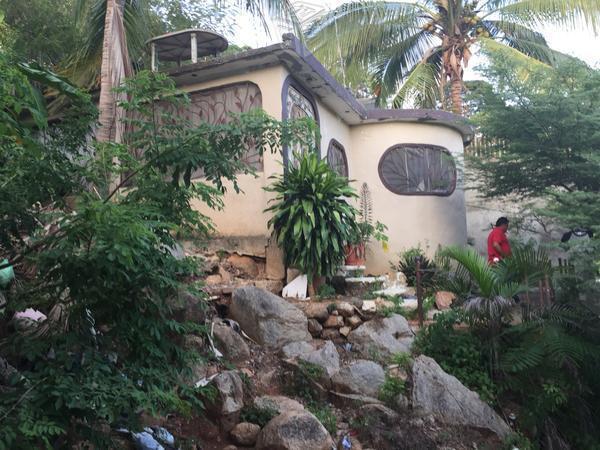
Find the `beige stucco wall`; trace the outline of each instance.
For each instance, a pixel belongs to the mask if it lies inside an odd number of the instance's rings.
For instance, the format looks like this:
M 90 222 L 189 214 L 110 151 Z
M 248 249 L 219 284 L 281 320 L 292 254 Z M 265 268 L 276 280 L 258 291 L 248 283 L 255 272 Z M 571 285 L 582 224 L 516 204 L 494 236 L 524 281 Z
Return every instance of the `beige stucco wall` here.
M 389 248 L 386 253 L 377 242 L 370 244 L 367 256 L 367 272 L 384 273 L 389 271 L 390 261 L 396 261 L 398 253 L 412 246 L 419 244 L 433 254 L 440 245 L 459 244 L 466 244 L 467 234 L 464 190 L 459 176 L 455 192 L 450 197 L 424 196 L 403 196 L 392 193 L 381 182 L 378 172 L 379 161 L 384 152 L 393 145 L 401 143 L 422 143 L 438 145 L 446 148 L 456 157 L 458 167 L 462 161 L 463 145 L 461 134 L 449 128 L 428 124 L 408 123 L 375 123 L 358 126 L 351 128 L 352 150 L 348 158 L 353 162 L 352 178 L 356 180 L 357 190 L 363 182 L 367 183 L 372 194 L 374 218 L 388 226 Z
M 334 139 L 343 145 L 347 156 L 350 153 L 352 145 L 350 127 L 342 121 L 337 114 L 325 107 L 318 99 L 316 102 L 319 113 L 319 117 L 321 138 L 321 144 L 320 149 L 322 158 L 326 158 L 329 145 L 331 139 Z M 348 157 L 349 177 L 353 176 L 352 167 L 353 163 Z
M 235 192 L 231 183 L 225 183 L 227 191 L 223 198 L 224 208 L 218 211 L 207 208 L 205 204 L 199 201 L 195 202 L 193 206 L 213 220 L 218 236 L 268 236 L 267 220 L 268 216 L 262 211 L 266 208 L 270 194 L 266 193 L 262 188 L 268 184 L 268 177 L 275 173 L 281 172 L 281 156 L 278 152 L 274 154 L 268 152 L 264 156 L 264 172 L 257 173 L 257 177 L 249 175 L 238 175 L 238 183 L 243 192 L 239 194 Z M 253 82 L 260 88 L 262 96 L 262 107 L 270 115 L 276 118 L 281 118 L 282 109 L 281 100 L 281 87 L 287 75 L 287 71 L 281 67 L 273 67 L 241 75 L 223 78 L 214 81 L 185 86 L 181 89 L 190 92 L 245 81 Z

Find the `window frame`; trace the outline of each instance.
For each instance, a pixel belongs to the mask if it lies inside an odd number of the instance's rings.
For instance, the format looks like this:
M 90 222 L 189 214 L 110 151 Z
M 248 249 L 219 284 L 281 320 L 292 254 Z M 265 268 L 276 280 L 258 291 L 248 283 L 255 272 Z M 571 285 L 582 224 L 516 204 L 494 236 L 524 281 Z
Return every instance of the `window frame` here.
M 345 148 L 338 140 L 332 138 L 329 142 L 326 157 L 329 167 L 333 170 L 330 159 L 330 155 L 333 148 L 337 146 L 337 149 L 341 150 L 342 155 L 344 164 L 344 169 L 345 174 L 337 174 L 344 177 L 349 178 L 349 168 L 347 156 Z
M 378 167 L 378 173 L 381 183 L 391 192 L 397 195 L 408 196 L 424 196 L 447 197 L 451 196 L 456 191 L 458 174 L 457 167 L 454 156 L 452 154 L 448 149 L 442 146 L 432 144 L 412 143 L 398 143 L 388 148 L 382 155 L 379 160 Z M 453 174 L 450 186 L 445 192 L 404 192 L 397 189 L 390 185 L 385 179 L 383 175 L 383 168 L 384 162 L 388 154 L 394 151 L 404 149 L 416 148 L 433 149 L 441 152 L 448 156 L 452 164 L 452 170 Z

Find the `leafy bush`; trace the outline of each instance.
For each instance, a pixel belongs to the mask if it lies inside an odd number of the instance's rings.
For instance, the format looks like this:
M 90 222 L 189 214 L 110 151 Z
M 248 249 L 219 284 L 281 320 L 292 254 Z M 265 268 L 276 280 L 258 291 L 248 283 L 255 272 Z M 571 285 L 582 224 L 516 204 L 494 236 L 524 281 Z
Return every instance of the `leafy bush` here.
M 398 263 L 391 266 L 394 270 L 402 272 L 406 278 L 408 286 L 416 287 L 416 272 L 417 258 L 420 258 L 421 262 L 421 268 L 423 271 L 421 275 L 421 285 L 425 292 L 426 291 L 432 288 L 435 275 L 436 264 L 426 256 L 423 250 L 419 247 L 413 247 L 401 253 Z
M 328 284 L 324 284 L 320 286 L 319 285 L 318 293 L 318 295 L 317 293 L 319 299 L 328 299 L 336 296 L 336 291 L 334 287 Z
M 461 322 L 461 315 L 453 310 L 436 315 L 434 323 L 423 329 L 418 334 L 415 345 L 416 351 L 431 357 L 435 359 L 445 371 L 456 377 L 465 385 L 479 393 L 482 398 L 493 403 L 497 389 L 490 376 L 490 369 L 483 346 L 475 336 L 467 331 L 455 330 L 455 326 Z
M 314 152 L 296 157 L 299 161 L 297 165 L 288 167 L 285 174 L 271 177 L 274 181 L 266 190 L 276 195 L 267 211 L 274 214 L 268 223 L 273 229 L 279 245 L 284 251 L 286 265 L 299 269 L 308 276 L 311 283 L 316 276 L 332 276 L 345 259 L 345 245 L 349 240 L 355 227 L 355 210 L 346 200 L 356 197 L 356 193 L 349 185 L 348 179 L 337 174 Z
M 6 317 L 29 306 L 43 311 L 49 318 L 30 332 L 12 332 L 2 343 L 2 353 L 22 374 L 0 398 L 0 448 L 20 449 L 69 447 L 84 440 L 99 448 L 113 448 L 106 430 L 109 425 L 121 425 L 136 430 L 140 413 L 178 412 L 185 414 L 202 409 L 202 398 L 210 394 L 204 389 L 191 387 L 184 381 L 192 376 L 190 367 L 202 357 L 181 345 L 184 334 L 206 332 L 201 325 L 176 321 L 173 307 L 183 294 L 201 295 L 189 282 L 199 276 L 194 260 L 177 260 L 172 253 L 178 231 L 205 235 L 211 229 L 210 221 L 190 207 L 195 199 L 218 208 L 225 178 L 235 183 L 236 173 L 252 173 L 241 158 L 250 139 L 261 150 L 302 134 L 302 124 L 277 122 L 260 112 L 233 117 L 231 124 L 194 126 L 184 119 L 169 113 L 187 100 L 164 75 L 144 72 L 125 83 L 127 101 L 121 106 L 130 113 L 127 142 L 144 157 L 133 158 L 128 146 L 117 144 L 94 144 L 92 149 L 84 146 L 91 116 L 83 113 L 91 108 L 84 97 L 73 105 L 62 124 L 48 126 L 40 115 L 46 139 L 33 138 L 39 128 L 30 128 L 18 111 L 31 101 L 4 103 L 0 139 L 0 199 L 0 253 L 14 263 L 18 280 L 7 293 Z M 9 72 L 27 87 L 27 80 L 0 61 L 0 75 Z M 190 173 L 203 169 L 207 181 L 191 183 Z M 26 88 L 14 97 L 31 95 Z M 74 200 L 67 205 L 66 195 Z
M 378 398 L 389 406 L 393 406 L 397 397 L 405 392 L 406 388 L 404 380 L 386 374 L 385 380 L 379 391 Z
M 266 407 L 268 408 L 259 408 L 255 406 L 251 405 L 247 405 L 242 409 L 241 413 L 240 418 L 242 422 L 248 422 L 259 425 L 262 429 L 269 421 L 278 415 L 277 409 Z

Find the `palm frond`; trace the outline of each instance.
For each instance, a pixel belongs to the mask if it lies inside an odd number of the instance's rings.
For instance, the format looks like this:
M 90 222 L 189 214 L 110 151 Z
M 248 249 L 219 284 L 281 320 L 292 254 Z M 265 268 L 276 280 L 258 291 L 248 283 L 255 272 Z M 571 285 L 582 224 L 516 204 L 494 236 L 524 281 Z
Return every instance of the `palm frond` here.
M 340 6 L 309 26 L 306 32 L 308 39 L 309 45 L 319 59 L 329 65 L 339 63 L 340 58 L 362 61 L 371 61 L 374 55 L 389 47 L 410 37 L 419 32 L 427 16 L 418 5 L 402 2 L 353 2 Z
M 546 276 L 551 274 L 552 270 L 551 262 L 547 254 L 543 248 L 536 248 L 531 245 L 515 245 L 512 256 L 502 260 L 493 267 L 500 281 L 506 282 L 513 282 L 523 284 L 527 288 L 533 287 Z
M 481 23 L 490 34 L 493 37 L 498 41 L 528 56 L 536 59 L 547 64 L 554 64 L 559 53 L 549 47 L 546 40 L 542 34 L 527 27 L 513 22 L 498 20 L 486 20 Z
M 296 36 L 303 40 L 302 28 L 300 21 L 290 0 L 234 0 L 234 3 L 247 11 L 253 15 L 259 18 L 266 32 L 270 33 L 268 18 L 271 18 L 280 23 L 291 25 Z M 223 0 L 216 0 L 217 5 L 227 6 L 227 2 Z
M 413 106 L 425 108 L 435 108 L 438 100 L 440 99 L 440 85 L 442 73 L 441 68 L 439 63 L 423 61 L 415 66 L 405 80 L 393 99 L 393 106 L 396 108 L 406 107 L 407 101 L 413 99 Z
M 483 297 L 491 297 L 494 295 L 497 278 L 494 272 L 484 257 L 477 253 L 474 249 L 455 246 L 450 246 L 440 252 L 440 256 L 445 256 L 450 258 L 466 269 L 470 275 L 472 279 L 477 285 Z
M 566 26 L 574 27 L 586 25 L 592 28 L 594 32 L 598 32 L 600 24 L 600 1 L 596 0 L 522 0 L 518 1 L 500 1 L 496 2 L 497 10 L 503 20 L 519 21 L 524 24 L 533 25 L 538 25 L 544 23 L 549 23 Z
M 491 38 L 479 38 L 478 42 L 483 52 L 489 55 L 516 61 L 520 63 L 524 66 L 543 67 L 548 68 L 549 65 L 524 53 L 517 49 L 497 41 Z

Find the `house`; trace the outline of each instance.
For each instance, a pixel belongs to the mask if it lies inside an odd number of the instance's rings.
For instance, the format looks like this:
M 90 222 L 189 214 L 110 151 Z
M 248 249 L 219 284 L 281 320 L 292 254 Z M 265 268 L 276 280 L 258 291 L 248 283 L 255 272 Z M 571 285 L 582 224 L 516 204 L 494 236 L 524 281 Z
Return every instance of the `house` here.
M 186 30 L 152 40 L 154 67 L 161 56 L 161 51 L 172 52 L 172 47 L 162 45 L 176 36 L 182 52 L 192 53 L 191 63 L 166 70 L 180 88 L 190 94 L 191 106 L 187 114 L 194 120 L 206 120 L 216 123 L 225 120 L 229 112 L 243 112 L 259 107 L 275 118 L 286 119 L 309 116 L 317 122 L 321 133 L 320 151 L 334 169 L 352 180 L 357 190 L 366 183 L 372 195 L 374 218 L 389 226 L 389 248 L 386 253 L 377 243 L 370 244 L 367 259 L 367 273 L 381 274 L 389 271 L 389 263 L 400 251 L 419 244 L 433 252 L 441 245 L 466 244 L 467 237 L 464 193 L 459 175 L 464 146 L 472 139 L 472 129 L 459 117 L 445 111 L 410 109 L 368 109 L 337 81 L 295 36 L 286 33 L 281 43 L 230 55 L 219 55 L 198 59 L 194 52 L 201 47 L 196 35 L 207 34 L 198 30 Z M 267 278 L 285 278 L 281 254 L 270 238 L 265 210 L 270 195 L 262 189 L 269 184 L 269 176 L 283 171 L 283 165 L 291 162 L 291 150 L 286 148 L 282 154 L 247 154 L 247 160 L 256 170 L 257 176 L 241 175 L 238 180 L 244 194 L 237 194 L 230 188 L 224 196 L 224 210 L 214 212 L 198 202 L 197 208 L 214 220 L 219 236 L 211 245 L 217 248 L 266 259 Z M 167 58 L 172 61 L 183 59 L 180 52 L 179 56 Z M 220 40 L 215 47 L 224 47 Z

